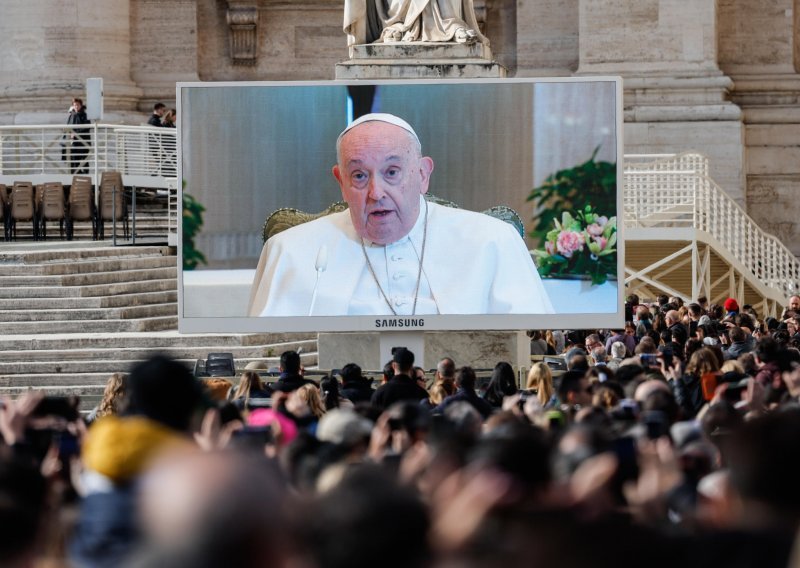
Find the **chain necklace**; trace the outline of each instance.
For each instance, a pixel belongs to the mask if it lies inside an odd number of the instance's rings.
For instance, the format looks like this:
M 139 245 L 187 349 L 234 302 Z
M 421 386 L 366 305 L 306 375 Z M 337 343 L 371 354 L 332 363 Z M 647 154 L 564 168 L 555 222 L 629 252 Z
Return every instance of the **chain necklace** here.
M 414 301 L 411 315 L 415 315 L 423 268 L 423 264 L 426 246 L 428 217 L 428 201 L 423 199 L 425 206 L 425 211 L 421 252 L 419 256 L 419 267 L 417 281 L 414 296 Z M 361 246 L 363 254 L 370 272 L 385 302 L 391 311 L 393 315 L 398 316 L 397 312 L 392 305 L 387 295 L 381 285 L 365 248 L 363 236 L 361 239 Z M 412 246 L 413 248 L 413 241 L 411 241 Z

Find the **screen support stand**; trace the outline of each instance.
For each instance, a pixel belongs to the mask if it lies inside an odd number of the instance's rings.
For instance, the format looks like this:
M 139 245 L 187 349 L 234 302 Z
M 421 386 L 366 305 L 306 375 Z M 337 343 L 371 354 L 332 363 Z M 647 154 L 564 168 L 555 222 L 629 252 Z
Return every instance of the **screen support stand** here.
M 425 359 L 424 346 L 424 331 L 383 331 L 379 333 L 379 349 L 380 357 L 379 361 L 381 366 L 392 359 L 391 351 L 393 347 L 404 347 L 410 350 L 414 354 L 415 366 L 423 367 L 423 363 Z

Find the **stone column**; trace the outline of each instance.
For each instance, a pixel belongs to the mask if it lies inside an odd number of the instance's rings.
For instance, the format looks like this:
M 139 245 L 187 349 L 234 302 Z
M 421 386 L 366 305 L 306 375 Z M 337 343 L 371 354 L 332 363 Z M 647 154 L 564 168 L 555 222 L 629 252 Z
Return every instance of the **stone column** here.
M 516 73 L 517 77 L 551 76 L 569 76 L 577 69 L 579 54 L 578 38 L 579 28 L 579 0 L 527 0 L 516 4 L 516 29 L 517 45 L 516 62 L 517 66 Z
M 580 0 L 579 21 L 579 75 L 621 75 L 624 80 L 625 153 L 668 153 L 695 150 L 710 156 L 711 175 L 731 197 L 744 205 L 744 130 L 739 107 L 727 100 L 733 82 L 719 70 L 717 48 L 717 0 Z
M 198 81 L 198 60 L 197 5 L 196 0 L 172 0 L 165 2 L 158 0 L 131 0 L 131 77 L 143 91 L 139 106 L 139 121 L 146 120 L 155 102 L 161 102 L 169 106 L 175 106 L 176 81 Z
M 800 255 L 800 122 L 800 6 L 799 0 L 719 0 L 719 65 L 735 82 L 732 100 L 740 105 L 744 114 L 747 159 L 746 166 L 746 200 L 748 213 L 767 231 L 779 237 L 796 255 Z
M 103 77 L 104 83 L 106 121 L 128 117 L 136 107 L 141 91 L 131 80 L 130 63 L 130 23 L 129 0 L 12 0 L 3 3 L 0 25 L 0 72 L 0 124 L 23 123 L 64 122 L 72 96 L 85 97 L 85 80 L 90 77 Z

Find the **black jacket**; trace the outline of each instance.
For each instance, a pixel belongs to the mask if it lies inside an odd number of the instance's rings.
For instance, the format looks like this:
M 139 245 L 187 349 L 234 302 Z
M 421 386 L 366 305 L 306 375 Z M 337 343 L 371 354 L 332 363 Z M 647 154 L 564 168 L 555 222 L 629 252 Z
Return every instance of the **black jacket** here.
M 282 373 L 277 381 L 269 385 L 271 392 L 279 391 L 286 392 L 294 391 L 307 384 L 311 384 L 318 386 L 313 380 L 307 379 L 299 375 L 291 375 L 286 373 Z
M 348 382 L 343 385 L 341 389 L 341 396 L 355 403 L 362 402 L 370 402 L 374 392 L 368 379 L 362 379 L 360 380 Z
M 388 408 L 394 403 L 405 400 L 418 401 L 429 397 L 426 390 L 419 386 L 413 379 L 406 375 L 398 374 L 381 387 L 376 390 L 371 399 L 372 405 L 382 409 Z
M 449 406 L 458 402 L 466 402 L 473 406 L 481 415 L 485 419 L 489 417 L 493 411 L 492 406 L 486 401 L 478 396 L 474 390 L 459 389 L 456 393 L 445 398 L 442 403 L 433 410 L 434 413 L 442 413 Z
M 90 124 L 90 122 L 85 111 L 85 106 L 80 111 L 76 112 L 72 110 L 69 113 L 68 117 L 67 124 L 73 125 L 86 124 Z M 85 138 L 90 133 L 90 129 L 86 128 L 82 128 L 80 129 L 76 128 L 73 132 L 77 135 L 84 135 L 80 138 Z

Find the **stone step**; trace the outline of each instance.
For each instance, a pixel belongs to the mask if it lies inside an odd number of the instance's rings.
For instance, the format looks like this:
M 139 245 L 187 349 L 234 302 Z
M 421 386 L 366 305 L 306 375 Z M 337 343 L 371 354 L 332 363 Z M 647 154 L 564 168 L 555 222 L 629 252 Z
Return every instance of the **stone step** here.
M 70 362 L 81 364 L 88 361 L 109 361 L 113 363 L 123 360 L 143 360 L 157 353 L 163 353 L 177 359 L 186 360 L 206 359 L 210 352 L 230 352 L 236 361 L 272 360 L 287 350 L 301 350 L 301 358 L 312 354 L 316 357 L 317 345 L 315 339 L 305 339 L 264 345 L 260 344 L 249 346 L 226 345 L 221 346 L 210 338 L 207 345 L 187 346 L 182 345 L 141 347 L 134 345 L 125 347 L 99 348 L 76 348 L 9 350 L 3 351 L 3 360 L 0 364 L 0 373 L 14 373 L 23 372 L 26 364 L 46 364 L 52 369 L 55 364 Z
M 104 386 L 96 385 L 82 385 L 81 384 L 68 386 L 55 386 L 39 387 L 35 389 L 28 387 L 13 386 L 11 387 L 0 387 L 0 397 L 5 397 L 16 398 L 25 393 L 31 390 L 41 390 L 48 396 L 78 396 L 80 399 L 79 409 L 83 411 L 88 411 L 94 408 L 102 399 Z
M 177 266 L 159 268 L 149 268 L 113 271 L 100 272 L 85 274 L 80 274 L 29 276 L 0 276 L 0 288 L 14 287 L 69 286 L 80 286 L 104 284 L 111 284 L 125 282 L 140 282 L 146 280 L 154 280 L 170 278 L 177 278 Z
M 265 346 L 309 339 L 309 334 L 295 333 L 247 334 L 179 334 L 175 329 L 158 332 L 121 332 L 114 335 L 92 332 L 57 334 L 53 332 L 49 334 L 32 334 L 28 336 L 9 337 L 5 333 L 0 336 L 0 352 L 14 351 L 65 350 L 84 349 L 95 350 L 128 348 L 149 349 L 170 349 L 176 347 L 202 347 L 213 346 L 215 351 L 229 351 L 228 347 L 248 347 Z
M 89 369 L 85 372 L 65 372 L 61 373 L 53 371 L 44 373 L 0 375 L 0 388 L 30 388 L 43 389 L 57 387 L 70 387 L 74 385 L 93 386 L 104 386 L 109 378 L 110 373 L 104 370 L 97 372 Z M 126 372 L 130 370 L 131 362 L 124 362 L 126 366 L 120 366 L 115 372 Z
M 102 272 L 122 271 L 177 267 L 177 257 L 171 256 L 153 256 L 145 257 L 117 258 L 105 260 L 80 260 L 72 262 L 50 263 L 36 265 L 24 264 L 10 264 L 2 265 L 2 275 L 7 276 L 49 276 L 82 274 Z
M 49 262 L 71 262 L 81 260 L 118 259 L 129 258 L 142 258 L 156 256 L 175 256 L 175 249 L 167 246 L 153 246 L 115 247 L 101 243 L 76 243 L 72 242 L 56 243 L 41 243 L 22 245 L 16 245 L 11 241 L 0 246 L 0 265 L 7 262 L 29 264 L 37 264 Z
M 350 60 L 335 64 L 335 75 L 337 80 L 349 80 L 362 78 L 385 79 L 408 79 L 412 78 L 435 79 L 450 78 L 454 79 L 487 78 L 491 77 L 502 78 L 506 76 L 506 69 L 495 62 L 478 59 L 451 60 L 443 59 L 420 60 L 408 59 L 403 60 L 385 59 L 367 59 L 363 60 Z
M 396 60 L 406 60 L 410 59 L 415 61 L 476 59 L 491 60 L 492 56 L 490 47 L 481 43 L 463 44 L 448 42 L 387 42 L 382 43 L 360 44 L 352 46 L 352 60 L 371 60 L 375 59 Z M 461 61 L 454 61 L 455 64 Z
M 138 306 L 129 306 L 117 308 L 82 309 L 69 309 L 21 310 L 0 310 L 0 321 L 7 322 L 65 321 L 71 321 L 76 322 L 80 321 L 87 322 L 86 325 L 94 325 L 86 321 L 107 320 L 128 320 L 142 318 L 149 318 L 161 316 L 178 316 L 178 307 L 177 302 L 157 304 Z
M 112 284 L 65 287 L 49 286 L 24 287 L 20 286 L 10 287 L 0 287 L 0 298 L 10 299 L 19 298 L 57 298 L 100 297 L 124 294 L 134 294 L 143 292 L 172 291 L 177 290 L 177 278 L 167 278 L 158 280 L 151 280 L 139 282 L 123 282 Z
M 95 333 L 139 332 L 169 330 L 177 328 L 177 316 L 159 316 L 157 317 L 128 320 L 97 320 L 90 323 L 67 320 L 41 322 L 37 321 L 29 322 L 11 322 L 3 324 L 3 331 L 5 335 L 41 334 L 57 334 L 84 333 L 88 331 Z
M 177 302 L 177 291 L 173 290 L 155 292 L 144 292 L 132 294 L 123 294 L 112 296 L 51 298 L 28 298 L 23 301 L 19 299 L 0 299 L 0 310 L 10 311 L 15 310 L 22 311 L 26 310 L 91 309 L 129 307 Z
M 104 385 L 112 373 L 119 372 L 128 373 L 137 363 L 151 356 L 156 352 L 149 352 L 144 357 L 128 360 L 101 359 L 70 361 L 28 361 L 17 363 L 0 363 L 0 387 L 21 386 L 39 387 L 78 384 Z M 237 368 L 242 368 L 250 361 L 262 361 L 270 368 L 278 366 L 280 357 L 276 356 L 267 358 L 259 357 L 235 359 Z M 301 353 L 301 361 L 305 367 L 317 366 L 317 352 Z M 205 359 L 207 352 L 201 357 L 176 358 L 192 370 L 198 359 Z

